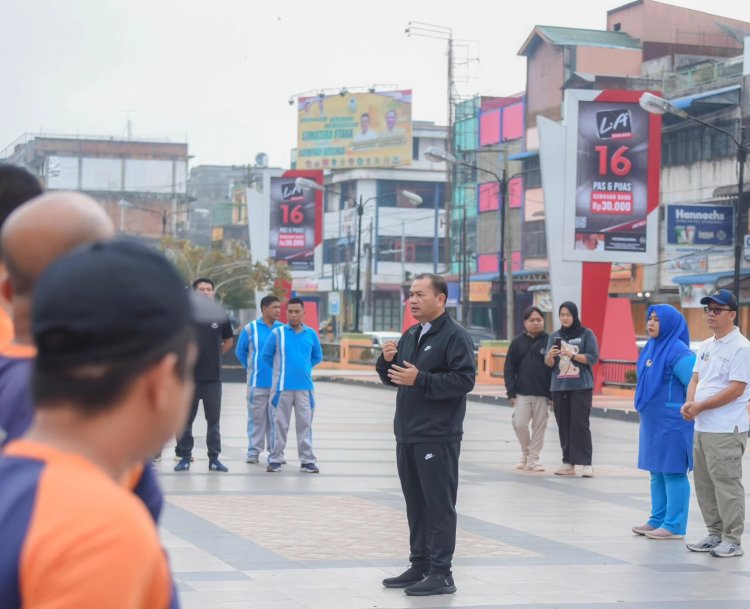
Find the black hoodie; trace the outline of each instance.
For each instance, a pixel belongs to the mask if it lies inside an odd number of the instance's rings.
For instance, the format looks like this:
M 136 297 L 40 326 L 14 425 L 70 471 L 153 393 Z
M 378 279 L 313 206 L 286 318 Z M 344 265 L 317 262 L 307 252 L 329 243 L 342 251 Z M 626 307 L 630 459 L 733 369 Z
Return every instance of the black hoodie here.
M 544 357 L 546 352 L 549 335 L 545 332 L 534 338 L 524 333 L 515 338 L 511 343 L 507 353 L 504 368 L 504 379 L 508 399 L 515 398 L 518 394 L 532 396 L 539 396 L 550 397 L 550 389 L 552 369 L 544 364 Z
M 395 386 L 388 376 L 388 371 L 393 363 L 401 366 L 405 360 L 416 366 L 419 371 L 414 386 L 398 386 L 394 430 L 397 442 L 404 443 L 437 442 L 451 442 L 460 441 L 463 433 L 463 421 L 466 409 L 466 395 L 473 389 L 476 375 L 472 340 L 464 328 L 444 313 L 433 321 L 428 331 L 417 341 L 421 326 L 417 324 L 405 332 L 398 344 L 398 351 L 392 362 L 386 362 L 381 354 L 375 367 L 384 384 Z

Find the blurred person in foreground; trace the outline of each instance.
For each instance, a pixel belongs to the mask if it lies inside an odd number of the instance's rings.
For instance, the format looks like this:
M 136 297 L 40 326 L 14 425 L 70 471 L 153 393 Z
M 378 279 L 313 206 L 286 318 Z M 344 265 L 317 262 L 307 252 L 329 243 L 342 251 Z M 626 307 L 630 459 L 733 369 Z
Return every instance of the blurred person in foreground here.
M 15 332 L 14 341 L 0 350 L 0 436 L 0 445 L 20 436 L 31 426 L 34 415 L 30 386 L 31 369 L 36 352 L 30 326 L 32 292 L 39 277 L 52 261 L 78 247 L 98 240 L 113 238 L 115 231 L 111 219 L 96 201 L 85 195 L 73 192 L 54 192 L 37 197 L 21 206 L 9 216 L 0 233 L 3 255 L 8 273 L 0 286 L 4 298 L 10 303 Z M 163 496 L 152 467 L 140 465 L 133 469 L 123 482 L 142 500 L 157 522 L 163 505 Z
M 651 515 L 646 523 L 632 528 L 633 533 L 657 540 L 682 539 L 686 532 L 689 511 L 690 489 L 688 473 L 693 468 L 693 422 L 683 420 L 680 413 L 692 375 L 696 357 L 689 347 L 690 341 L 687 325 L 681 313 L 670 304 L 656 304 L 647 309 L 647 331 L 649 338 L 638 358 L 635 404 L 640 420 L 638 468 L 650 472 L 651 484 Z
M 747 441 L 748 423 L 747 406 L 750 393 L 750 343 L 735 325 L 738 305 L 735 295 L 730 290 L 720 289 L 700 301 L 704 306 L 707 325 L 714 335 L 701 343 L 685 402 L 681 409 L 683 419 L 695 422 L 694 453 L 694 480 L 696 495 L 708 532 L 704 539 L 686 546 L 691 552 L 709 552 L 714 557 L 736 557 L 744 554 L 741 544 L 745 515 L 745 493 L 742 481 L 742 461 Z
M 194 311 L 179 274 L 159 252 L 134 242 L 111 240 L 83 247 L 51 263 L 37 280 L 32 302 L 31 328 L 37 351 L 31 383 L 37 417 L 26 436 L 7 445 L 0 461 L 0 595 L 4 607 L 15 609 L 105 607 L 109 609 L 165 609 L 177 606 L 177 598 L 155 524 L 142 503 L 120 483 L 132 469 L 147 460 L 184 422 L 193 388 L 191 371 L 197 356 L 191 326 Z
M 384 579 L 382 583 L 386 588 L 404 588 L 407 595 L 420 596 L 455 593 L 456 589 L 452 575 L 452 560 L 456 544 L 458 467 L 466 405 L 466 395 L 473 389 L 476 375 L 472 340 L 464 328 L 450 318 L 445 309 L 448 292 L 447 284 L 441 275 L 426 273 L 416 276 L 411 286 L 408 299 L 411 312 L 418 323 L 405 332 L 398 342 L 387 340 L 375 367 L 383 383 L 398 387 L 394 424 L 398 472 L 405 501 L 410 537 L 410 567 L 400 575 Z
M 593 332 L 581 324 L 577 305 L 567 300 L 559 308 L 560 328 L 550 335 L 545 356 L 545 364 L 552 369 L 551 391 L 554 414 L 557 422 L 562 455 L 562 465 L 554 474 L 564 476 L 576 476 L 576 464 L 582 467 L 582 478 L 593 478 L 592 455 L 593 451 L 590 424 L 594 382 L 592 368 L 599 358 L 598 344 Z
M 540 309 L 531 305 L 523 313 L 525 331 L 514 339 L 509 346 L 504 365 L 504 380 L 508 398 L 513 407 L 512 424 L 522 450 L 522 454 L 516 469 L 538 472 L 545 471 L 540 461 L 540 453 L 543 447 L 550 406 L 550 391 L 551 369 L 543 363 L 549 336 L 544 330 L 544 318 Z
M 43 193 L 38 179 L 26 170 L 9 164 L 0 163 L 0 230 L 4 224 L 8 216 L 16 209 L 27 201 Z M 10 303 L 0 293 L 0 348 L 12 341 L 14 334 Z M 7 277 L 7 268 L 0 257 L 0 283 Z

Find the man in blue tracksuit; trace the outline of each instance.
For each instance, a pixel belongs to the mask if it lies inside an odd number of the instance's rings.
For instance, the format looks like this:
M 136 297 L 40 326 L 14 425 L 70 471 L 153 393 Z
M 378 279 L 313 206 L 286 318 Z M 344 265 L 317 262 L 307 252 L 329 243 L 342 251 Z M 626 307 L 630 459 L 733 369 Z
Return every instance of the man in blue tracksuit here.
M 267 472 L 280 472 L 293 408 L 295 413 L 298 452 L 301 464 L 300 471 L 304 473 L 319 473 L 312 447 L 312 421 L 315 406 L 313 392 L 312 368 L 322 361 L 322 352 L 316 332 L 303 324 L 304 312 L 304 302 L 297 298 L 291 298 L 287 304 L 287 325 L 273 329 L 265 345 L 262 356 L 264 364 L 273 369 L 270 416 L 271 422 L 271 448 L 268 460 Z
M 247 398 L 248 420 L 247 424 L 248 444 L 246 463 L 258 463 L 260 454 L 266 446 L 266 438 L 268 438 L 268 448 L 270 452 L 269 402 L 273 376 L 272 368 L 264 364 L 261 355 L 266 342 L 273 329 L 283 325 L 279 320 L 281 312 L 281 302 L 275 295 L 269 295 L 260 300 L 261 317 L 245 326 L 239 336 L 235 354 L 247 371 Z

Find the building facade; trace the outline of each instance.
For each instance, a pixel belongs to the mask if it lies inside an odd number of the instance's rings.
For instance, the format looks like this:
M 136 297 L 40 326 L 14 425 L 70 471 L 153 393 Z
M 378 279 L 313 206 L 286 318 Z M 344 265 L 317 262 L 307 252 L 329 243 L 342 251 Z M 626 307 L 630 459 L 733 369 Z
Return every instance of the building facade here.
M 109 214 L 120 232 L 154 241 L 166 236 L 187 236 L 191 215 L 187 191 L 188 143 L 125 140 L 103 137 L 25 135 L 5 149 L 0 156 L 6 162 L 24 167 L 39 178 L 46 190 L 71 190 L 86 193 L 98 201 Z
M 404 288 L 410 277 L 421 272 L 445 273 L 448 269 L 445 254 L 445 168 L 424 160 L 424 151 L 430 146 L 445 147 L 447 129 L 427 122 L 413 121 L 413 160 L 408 166 L 342 169 L 326 172 L 325 179 L 323 242 L 316 260 L 314 274 L 295 273 L 293 289 L 299 296 L 317 300 L 321 316 L 338 334 L 356 329 L 363 331 L 401 330 Z M 402 191 L 417 194 L 423 202 L 416 206 Z M 360 302 L 357 312 L 357 278 L 358 274 Z M 363 211 L 360 224 L 357 208 L 361 203 Z M 358 235 L 360 239 L 358 257 Z

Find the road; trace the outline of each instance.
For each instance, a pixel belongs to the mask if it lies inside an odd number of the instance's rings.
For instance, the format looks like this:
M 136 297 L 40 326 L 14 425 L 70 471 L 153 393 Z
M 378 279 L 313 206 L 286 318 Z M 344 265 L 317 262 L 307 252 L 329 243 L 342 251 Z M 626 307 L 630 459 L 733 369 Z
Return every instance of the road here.
M 648 609 L 687 608 L 744 609 L 750 597 L 750 557 L 723 559 L 688 552 L 681 541 L 653 541 L 630 534 L 631 526 L 645 522 L 649 512 L 648 475 L 636 469 L 637 423 L 592 418 L 595 478 L 558 478 L 551 473 L 559 460 L 557 430 L 551 417 L 541 461 L 549 468 L 543 473 L 521 473 L 514 468 L 519 454 L 510 419 L 510 407 L 469 402 L 462 449 L 458 506 L 459 530 L 454 572 L 458 593 L 449 597 L 413 598 L 381 586 L 380 579 L 400 572 L 407 565 L 408 539 L 403 502 L 396 472 L 391 424 L 395 397 L 392 390 L 319 382 L 313 440 L 322 473 L 316 475 L 299 473 L 293 433 L 287 451 L 288 464 L 280 474 L 265 473 L 265 466 L 245 464 L 245 388 L 240 384 L 224 384 L 223 459 L 230 469 L 229 474 L 208 473 L 203 438 L 206 424 L 198 419 L 196 460 L 189 473 L 174 473 L 170 446 L 164 449 L 164 459 L 156 465 L 167 499 L 161 530 L 185 609 L 262 609 L 482 608 Z M 704 531 L 697 505 L 692 501 L 688 538 L 703 537 Z

